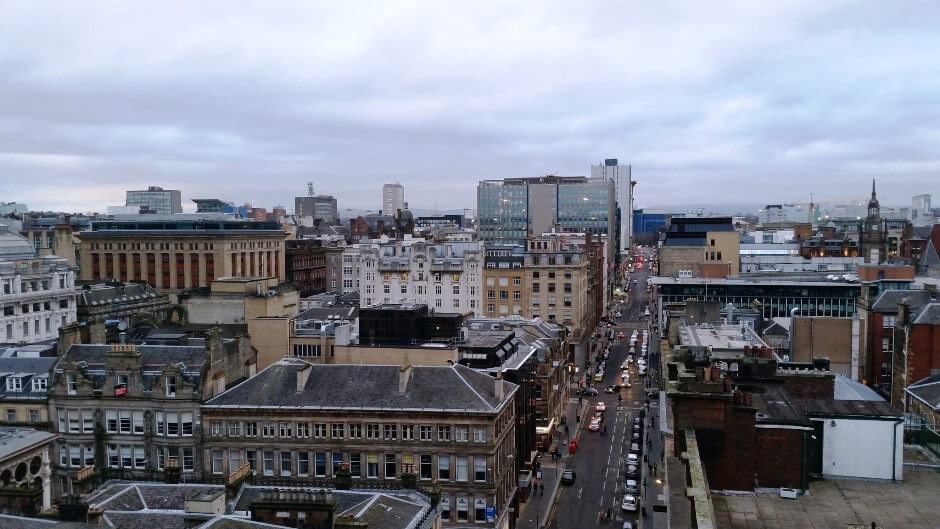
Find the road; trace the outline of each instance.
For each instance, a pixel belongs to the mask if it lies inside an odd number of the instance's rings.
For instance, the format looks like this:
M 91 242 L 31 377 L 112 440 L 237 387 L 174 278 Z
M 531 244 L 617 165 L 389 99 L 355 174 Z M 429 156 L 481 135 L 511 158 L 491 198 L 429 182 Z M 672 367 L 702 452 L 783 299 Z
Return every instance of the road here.
M 628 342 L 633 329 L 639 329 L 636 348 L 638 352 L 649 320 L 643 313 L 648 303 L 646 279 L 650 274 L 647 266 L 629 275 L 630 290 L 620 317 L 613 330 L 625 333 L 626 339 L 612 347 L 603 381 L 593 384 L 601 393 L 596 397 L 584 397 L 588 402 L 587 418 L 592 415 L 597 401 L 603 401 L 607 406 L 602 426 L 607 428 L 607 435 L 586 430 L 589 421 L 584 417 L 578 426 L 584 429 L 577 452 L 568 462 L 568 468 L 575 470 L 577 477 L 574 484 L 562 488 L 554 518 L 549 527 L 572 528 L 598 525 L 620 528 L 625 520 L 637 520 L 638 513 L 621 512 L 626 469 L 623 463 L 630 448 L 633 419 L 639 415 L 645 404 L 644 377 L 637 377 L 635 367 L 631 371 L 632 388 L 621 389 L 622 401 L 618 407 L 617 395 L 604 393 L 603 389 L 619 382 L 621 365 L 627 357 Z M 608 508 L 612 516 L 609 522 L 604 520 Z M 595 366 L 592 362 L 589 367 L 592 373 Z

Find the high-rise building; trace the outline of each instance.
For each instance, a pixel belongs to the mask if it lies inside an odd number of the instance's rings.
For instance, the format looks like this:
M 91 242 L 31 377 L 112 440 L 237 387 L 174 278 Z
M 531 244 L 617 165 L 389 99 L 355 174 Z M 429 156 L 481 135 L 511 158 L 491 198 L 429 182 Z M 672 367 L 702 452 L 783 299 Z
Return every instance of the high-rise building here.
M 479 237 L 487 244 L 514 244 L 525 245 L 528 237 L 556 231 L 603 235 L 615 233 L 616 211 L 613 181 L 602 178 L 590 178 L 582 176 L 569 177 L 549 175 L 543 177 L 480 181 L 478 188 Z M 613 244 L 608 259 L 613 256 Z
M 383 186 L 382 201 L 382 212 L 387 215 L 395 215 L 397 211 L 406 209 L 404 197 L 404 186 L 398 183 L 393 184 L 386 184 Z
M 931 194 L 923 194 L 912 197 L 911 219 L 913 226 L 931 226 L 934 222 L 934 218 L 931 206 Z
M 181 192 L 178 190 L 166 190 L 157 186 L 149 186 L 147 190 L 130 190 L 126 192 L 126 206 L 140 206 L 146 209 L 146 213 L 167 214 L 171 214 L 182 213 L 181 198 Z
M 604 165 L 591 165 L 591 178 L 602 178 L 614 182 L 616 207 L 619 209 L 616 230 L 617 249 L 619 253 L 628 253 L 632 245 L 633 235 L 632 221 L 633 217 L 633 183 L 631 177 L 631 164 L 620 165 L 617 158 L 605 159 Z

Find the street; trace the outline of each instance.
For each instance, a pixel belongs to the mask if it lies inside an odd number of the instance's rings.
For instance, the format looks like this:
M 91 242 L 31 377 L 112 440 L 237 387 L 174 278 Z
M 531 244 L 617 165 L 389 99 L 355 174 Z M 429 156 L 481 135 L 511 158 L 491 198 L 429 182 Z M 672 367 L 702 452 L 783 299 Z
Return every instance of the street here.
M 570 528 L 601 524 L 607 527 L 621 527 L 624 521 L 638 521 L 645 504 L 648 517 L 653 514 L 651 507 L 656 498 L 650 501 L 645 496 L 658 494 L 654 477 L 650 475 L 650 466 L 642 459 L 647 450 L 645 435 L 639 439 L 641 476 L 637 481 L 641 486 L 636 512 L 621 511 L 626 477 L 626 458 L 630 450 L 634 417 L 639 417 L 645 407 L 645 384 L 647 376 L 638 376 L 636 363 L 632 364 L 630 378 L 633 387 L 620 389 L 622 401 L 618 403 L 617 394 L 604 393 L 604 389 L 621 381 L 621 365 L 627 357 L 630 336 L 635 328 L 638 332 L 636 351 L 639 358 L 643 337 L 643 330 L 648 328 L 649 318 L 643 315 L 649 300 L 646 279 L 650 273 L 648 266 L 623 277 L 630 282 L 630 291 L 623 305 L 621 318 L 617 319 L 613 331 L 624 333 L 625 339 L 613 341 L 603 380 L 592 384 L 600 393 L 595 397 L 582 397 L 587 406 L 577 426 L 582 429 L 577 453 L 566 457 L 566 468 L 575 470 L 577 478 L 572 485 L 562 487 L 553 519 L 549 523 L 550 527 Z M 644 434 L 650 434 L 655 457 L 652 463 L 658 463 L 662 448 L 659 441 L 658 424 L 649 427 L 650 422 L 644 418 Z M 599 432 L 588 431 L 587 427 L 594 413 L 597 402 L 604 402 L 607 407 Z M 578 359 L 578 365 L 583 368 L 586 360 L 590 361 L 588 374 L 593 374 L 596 365 L 593 352 L 589 359 Z M 653 355 L 658 353 L 658 343 L 654 338 L 649 346 L 649 365 L 653 367 Z M 642 487 L 644 476 L 647 481 L 646 487 Z M 647 520 L 646 527 L 653 526 Z

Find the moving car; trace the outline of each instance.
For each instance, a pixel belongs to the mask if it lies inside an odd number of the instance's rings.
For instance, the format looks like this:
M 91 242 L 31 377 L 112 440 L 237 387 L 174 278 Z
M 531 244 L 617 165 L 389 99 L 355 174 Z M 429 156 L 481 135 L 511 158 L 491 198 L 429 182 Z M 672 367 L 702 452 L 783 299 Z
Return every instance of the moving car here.
M 647 369 L 645 365 L 641 365 L 638 369 L 638 375 L 643 376 L 647 374 Z
M 604 402 L 598 401 L 595 406 L 596 407 L 596 411 L 602 412 L 606 411 L 606 406 Z
M 613 384 L 615 385 L 608 386 L 604 391 L 609 394 L 618 393 L 621 388 L 621 386 L 617 384 Z
M 588 427 L 589 432 L 590 431 L 594 431 L 595 432 L 600 430 L 600 420 L 596 419 L 592 419 Z
M 635 525 L 632 523 L 634 522 L 626 521 L 623 524 L 622 529 L 635 529 Z
M 633 279 L 633 283 L 636 284 L 638 283 L 638 280 L 637 279 Z
M 622 332 L 617 332 L 617 339 L 621 339 L 621 340 L 625 338 L 625 334 L 621 331 Z
M 600 371 L 595 374 L 594 379 L 595 382 L 600 382 L 602 381 L 604 377 L 604 372 L 602 371 Z
M 637 509 L 637 501 L 635 496 L 631 495 L 625 495 L 622 502 L 622 510 L 629 512 L 635 512 Z
M 603 422 L 603 412 L 597 411 L 595 411 L 593 417 L 594 420 L 599 420 L 597 421 Z
M 597 389 L 592 387 L 587 387 L 589 388 L 584 388 L 581 393 L 582 395 L 587 396 L 596 396 L 598 395 L 598 391 Z
M 576 472 L 572 470 L 564 470 L 561 477 L 561 485 L 569 485 L 573 484 L 576 478 Z
M 622 313 L 620 310 L 616 310 L 613 315 L 617 318 L 621 318 L 622 317 Z M 634 279 L 634 283 L 636 282 Z

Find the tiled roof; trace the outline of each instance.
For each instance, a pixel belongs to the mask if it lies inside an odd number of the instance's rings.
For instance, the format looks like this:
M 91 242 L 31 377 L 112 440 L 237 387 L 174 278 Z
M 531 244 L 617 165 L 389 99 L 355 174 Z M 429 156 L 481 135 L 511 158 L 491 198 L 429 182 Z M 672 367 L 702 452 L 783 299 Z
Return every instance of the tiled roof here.
M 908 386 L 904 391 L 926 403 L 935 409 L 940 409 L 940 374 L 934 374 L 918 381 Z
M 930 301 L 930 294 L 925 290 L 886 290 L 879 295 L 872 304 L 872 310 L 879 312 L 886 312 L 893 313 L 897 312 L 897 308 L 898 302 L 905 298 L 908 300 L 910 308 L 913 312 L 926 304 Z
M 206 352 L 204 347 L 192 346 L 138 345 L 136 349 L 140 352 L 142 366 L 147 367 L 159 368 L 169 364 L 184 363 L 189 370 L 197 370 L 206 362 Z M 62 357 L 74 362 L 84 361 L 90 366 L 104 366 L 106 362 L 106 353 L 111 350 L 112 345 L 96 344 L 73 344 Z
M 0 460 L 4 460 L 11 456 L 20 452 L 50 440 L 56 436 L 55 434 L 30 428 L 18 427 L 0 427 Z
M 405 393 L 399 393 L 399 366 L 359 365 L 347 364 L 313 365 L 296 359 L 284 359 L 268 367 L 254 377 L 208 401 L 204 406 L 295 407 L 334 409 L 439 410 L 458 410 L 468 412 L 492 412 L 509 399 L 516 385 L 503 381 L 504 395 L 500 400 L 495 395 L 496 381 L 490 376 L 460 365 L 446 366 L 412 366 Z M 302 391 L 296 391 L 297 371 L 308 365 L 311 373 Z
M 916 325 L 940 325 L 940 302 L 931 302 L 923 307 L 914 315 L 912 323 Z
M 194 529 L 201 526 L 211 519 L 212 515 L 203 515 L 187 513 L 120 512 L 109 511 L 104 514 L 105 519 L 109 522 L 109 526 L 115 529 Z
M 38 376 L 48 376 L 55 361 L 56 357 L 17 357 L 15 358 L 0 358 L 0 399 L 44 399 L 48 395 L 46 390 L 32 391 L 32 379 Z M 22 391 L 7 391 L 4 375 L 11 376 L 21 376 Z
M 810 399 L 809 399 L 798 399 L 793 402 L 806 414 L 812 416 L 819 416 L 862 417 L 901 418 L 901 413 L 885 401 L 859 400 Z

